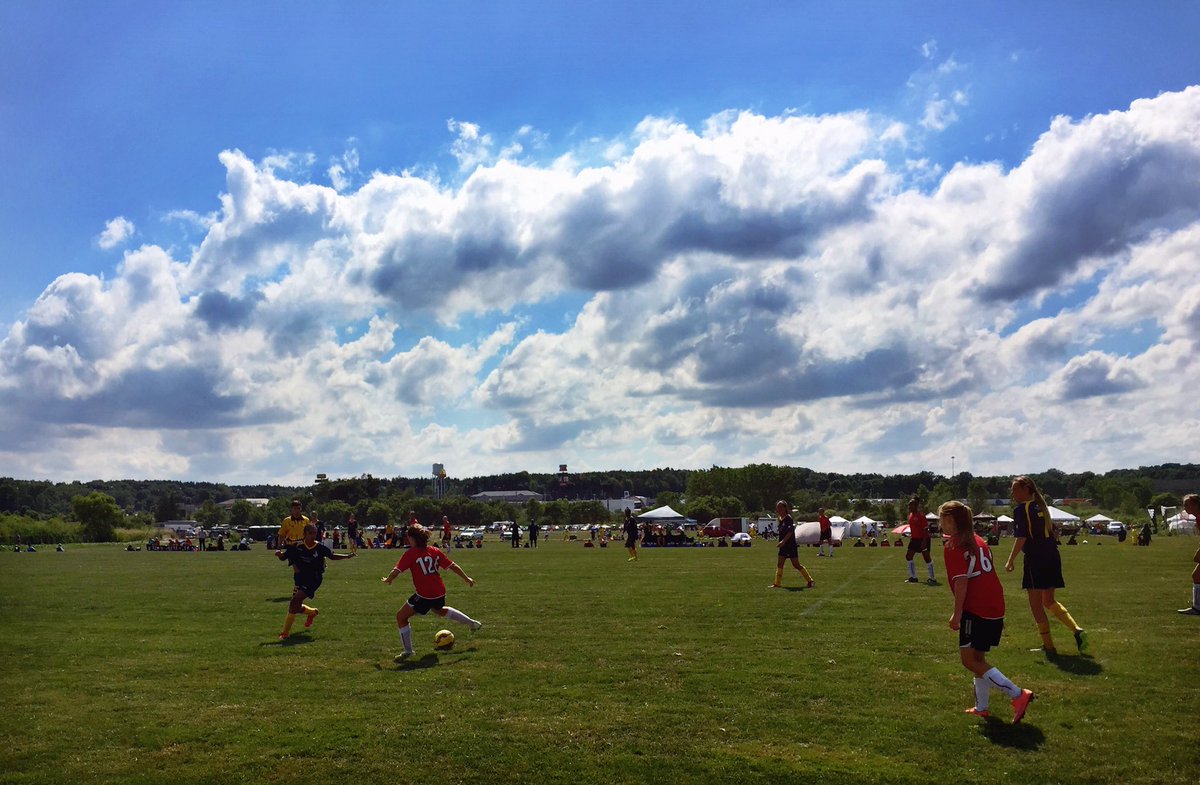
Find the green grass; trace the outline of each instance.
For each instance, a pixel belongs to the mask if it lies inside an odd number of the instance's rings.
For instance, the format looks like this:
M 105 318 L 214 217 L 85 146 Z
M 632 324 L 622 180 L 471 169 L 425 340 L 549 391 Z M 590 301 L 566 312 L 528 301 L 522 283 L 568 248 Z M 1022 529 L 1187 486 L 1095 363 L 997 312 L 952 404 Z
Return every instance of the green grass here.
M 627 563 L 622 548 L 592 549 L 558 541 L 518 552 L 498 543 L 452 554 L 479 583 L 473 590 L 449 574 L 449 603 L 487 623 L 476 635 L 431 616 L 414 620 L 415 661 L 398 667 L 394 613 L 412 589 L 406 574 L 390 588 L 378 582 L 399 554 L 375 551 L 330 565 L 315 604 L 323 611 L 314 628 L 283 644 L 276 640 L 290 592 L 290 572 L 261 548 L 250 553 L 127 553 L 114 546 L 73 546 L 66 553 L 0 554 L 1 783 L 117 782 L 132 783 L 298 782 L 593 783 L 976 782 L 1191 783 L 1200 766 L 1195 729 L 1200 620 L 1174 613 L 1186 600 L 1194 538 L 1160 538 L 1144 549 L 1106 543 L 1063 549 L 1068 587 L 1059 597 L 1091 634 L 1094 657 L 1065 656 L 1053 663 L 1027 649 L 1039 643 L 1016 573 L 1004 575 L 1009 609 L 1004 643 L 989 659 L 1009 676 L 1040 694 L 1023 724 L 1012 727 L 1006 699 L 992 694 L 999 721 L 987 723 L 960 714 L 971 699 L 970 677 L 959 664 L 948 589 L 904 584 L 903 550 L 841 548 L 833 561 L 801 551 L 818 584 L 813 591 L 767 591 L 774 567 L 772 543 L 745 549 L 646 550 L 638 564 Z M 432 653 L 432 635 L 444 625 L 460 636 L 452 653 Z M 1064 652 L 1074 647 L 1057 621 L 1053 630 Z M 1008 540 L 996 550 L 1001 564 L 1011 544 Z M 801 584 L 789 567 L 784 585 Z

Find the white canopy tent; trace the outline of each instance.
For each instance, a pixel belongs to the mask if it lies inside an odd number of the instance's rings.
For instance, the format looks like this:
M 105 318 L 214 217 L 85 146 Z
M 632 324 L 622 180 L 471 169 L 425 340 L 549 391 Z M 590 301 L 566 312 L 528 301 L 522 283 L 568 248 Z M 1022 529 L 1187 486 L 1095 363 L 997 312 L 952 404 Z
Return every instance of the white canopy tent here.
M 644 520 L 649 520 L 658 522 L 677 521 L 682 522 L 687 520 L 686 517 L 679 513 L 669 506 L 663 506 L 641 514 L 635 517 Z
M 1195 517 L 1184 512 L 1181 512 L 1167 519 L 1168 530 L 1173 534 L 1186 535 L 1195 535 L 1200 534 L 1197 527 L 1197 522 Z
M 1106 524 L 1114 520 L 1106 516 L 1099 513 L 1085 520 L 1090 524 L 1094 524 L 1101 523 Z
M 1073 514 L 1062 510 L 1051 505 L 1048 505 L 1048 510 L 1050 513 L 1052 521 L 1056 523 L 1080 523 L 1080 518 Z
M 865 536 L 869 533 L 871 526 L 875 526 L 879 523 L 868 516 L 864 515 L 859 518 L 849 522 L 845 526 L 842 535 L 844 537 L 858 537 Z

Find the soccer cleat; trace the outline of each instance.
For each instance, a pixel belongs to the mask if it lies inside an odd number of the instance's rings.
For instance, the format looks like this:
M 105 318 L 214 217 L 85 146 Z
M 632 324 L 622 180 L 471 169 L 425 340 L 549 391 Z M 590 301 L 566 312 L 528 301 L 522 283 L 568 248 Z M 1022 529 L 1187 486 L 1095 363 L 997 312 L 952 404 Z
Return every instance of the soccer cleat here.
M 814 581 L 812 580 L 808 580 L 807 583 L 807 587 L 805 588 L 813 588 L 814 586 Z
M 768 585 L 767 589 L 772 589 L 781 588 L 781 584 L 773 584 L 775 583 Z
M 919 583 L 919 580 L 915 577 L 910 577 L 905 580 L 906 583 L 916 584 L 914 583 Z
M 401 663 L 412 657 L 414 653 L 410 651 L 405 651 L 400 654 L 395 656 L 393 661 L 396 663 Z
M 320 610 L 314 609 L 312 613 L 308 614 L 304 626 L 306 628 L 310 628 L 313 624 L 316 617 L 319 613 Z
M 1184 615 L 1200 615 L 1200 609 L 1193 606 L 1187 608 L 1179 609 L 1177 612 Z
M 483 627 L 483 622 L 479 621 L 474 621 L 470 628 L 472 633 L 479 630 Z
M 1020 723 L 1025 714 L 1029 704 L 1035 699 L 1034 693 L 1027 689 L 1022 689 L 1020 695 L 1011 701 L 1014 712 L 1013 725 Z
M 1078 651 L 1081 654 L 1086 653 L 1089 648 L 1089 640 L 1086 631 L 1081 629 L 1074 632 L 1074 636 Z
M 964 710 L 964 714 L 972 715 L 983 718 L 990 718 L 991 716 L 990 711 L 986 709 L 979 709 L 973 706 Z
M 285 640 L 289 637 L 287 633 L 280 633 L 278 637 L 279 640 Z
M 932 578 L 929 578 L 926 583 L 931 586 L 935 586 L 940 585 L 936 579 Z

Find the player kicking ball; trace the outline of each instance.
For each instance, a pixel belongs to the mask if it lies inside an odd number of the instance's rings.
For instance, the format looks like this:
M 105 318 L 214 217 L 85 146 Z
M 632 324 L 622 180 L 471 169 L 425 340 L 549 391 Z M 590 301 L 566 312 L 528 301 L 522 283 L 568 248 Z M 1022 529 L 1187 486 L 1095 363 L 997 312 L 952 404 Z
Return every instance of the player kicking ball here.
M 439 573 L 439 569 L 447 569 L 458 575 L 472 588 L 476 582 L 471 578 L 440 549 L 429 545 L 430 531 L 418 523 L 410 524 L 408 535 L 413 546 L 403 555 L 389 574 L 380 580 L 390 585 L 400 573 L 410 570 L 415 592 L 395 615 L 400 638 L 404 651 L 394 659 L 400 663 L 414 655 L 409 621 L 414 614 L 425 615 L 431 610 L 437 615 L 468 626 L 473 632 L 481 628 L 483 623 L 473 619 L 456 609 L 445 605 L 446 586 Z
M 305 604 L 305 599 L 313 599 L 317 590 L 322 582 L 326 558 L 335 561 L 351 558 L 356 554 L 336 554 L 317 540 L 317 527 L 311 523 L 304 526 L 302 542 L 276 552 L 277 557 L 288 562 L 294 568 L 294 590 L 283 629 L 279 636 L 280 641 L 287 639 L 296 616 L 302 612 L 306 615 L 305 628 L 311 627 L 319 613 L 318 609 Z
M 992 554 L 986 542 L 974 532 L 972 510 L 961 502 L 951 501 L 938 508 L 942 530 L 950 535 L 944 549 L 944 559 L 948 578 L 954 597 L 954 610 L 949 622 L 950 628 L 959 632 L 960 661 L 973 675 L 975 702 L 965 713 L 986 718 L 990 717 L 989 701 L 991 689 L 998 689 L 1011 699 L 1014 725 L 1020 722 L 1034 696 L 1033 692 L 1019 687 L 986 661 L 985 653 L 999 644 L 1003 630 L 1005 609 L 1003 587 L 996 573 Z

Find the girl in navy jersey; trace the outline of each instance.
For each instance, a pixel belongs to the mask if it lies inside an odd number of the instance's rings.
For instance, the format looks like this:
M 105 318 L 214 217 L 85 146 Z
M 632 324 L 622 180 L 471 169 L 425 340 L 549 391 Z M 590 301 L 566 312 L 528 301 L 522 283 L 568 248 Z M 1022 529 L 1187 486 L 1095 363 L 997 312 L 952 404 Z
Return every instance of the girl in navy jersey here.
M 302 540 L 297 544 L 289 546 L 285 551 L 279 552 L 279 558 L 287 560 L 294 570 L 294 590 L 283 629 L 279 636 L 280 640 L 287 639 L 296 616 L 302 612 L 306 615 L 305 628 L 311 627 L 316 617 L 319 613 L 319 609 L 307 605 L 304 600 L 313 599 L 322 582 L 326 559 L 335 561 L 351 558 L 356 554 L 336 554 L 318 540 L 318 529 L 313 523 L 307 523 L 302 530 Z
M 789 512 L 789 506 L 786 501 L 780 500 L 776 506 L 776 513 L 779 520 L 779 537 L 777 566 L 774 582 L 767 588 L 781 588 L 785 562 L 790 560 L 794 568 L 799 571 L 806 580 L 808 588 L 813 588 L 814 582 L 806 568 L 798 562 L 798 545 L 795 538 L 795 523 Z
M 1063 605 L 1055 599 L 1055 590 L 1065 587 L 1057 539 L 1047 503 L 1031 478 L 1019 475 L 1012 483 L 1011 494 L 1014 504 L 1013 510 L 1015 543 L 1005 566 L 1006 571 L 1013 571 L 1015 558 L 1019 554 L 1024 553 L 1022 588 L 1027 591 L 1030 608 L 1041 637 L 1043 650 L 1050 656 L 1057 653 L 1051 634 L 1046 612 L 1050 611 L 1072 632 L 1079 652 L 1084 654 L 1088 647 L 1088 636 Z
M 458 575 L 470 586 L 475 586 L 475 581 L 439 549 L 429 545 L 430 531 L 414 520 L 407 528 L 407 535 L 412 546 L 404 554 L 390 573 L 381 580 L 388 585 L 402 572 L 411 570 L 415 592 L 395 616 L 404 652 L 395 658 L 398 663 L 413 655 L 413 650 L 409 620 L 414 614 L 425 615 L 431 610 L 437 615 L 470 627 L 472 631 L 480 629 L 482 624 L 456 609 L 445 605 L 446 587 L 439 573 L 439 569 L 448 569 Z
M 986 652 L 999 644 L 1003 630 L 1005 610 L 1003 588 L 996 573 L 990 547 L 973 530 L 973 514 L 968 506 L 956 501 L 944 503 L 939 509 L 941 528 L 949 537 L 943 552 L 947 576 L 954 598 L 954 610 L 949 622 L 950 628 L 959 632 L 960 661 L 973 675 L 975 704 L 964 711 L 969 714 L 982 717 L 990 717 L 989 701 L 991 689 L 998 689 L 1012 699 L 1015 724 L 1020 722 L 1034 696 L 1030 690 L 1022 689 L 986 661 Z

